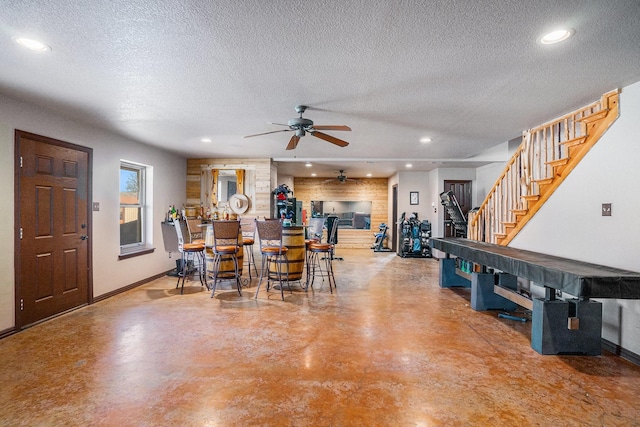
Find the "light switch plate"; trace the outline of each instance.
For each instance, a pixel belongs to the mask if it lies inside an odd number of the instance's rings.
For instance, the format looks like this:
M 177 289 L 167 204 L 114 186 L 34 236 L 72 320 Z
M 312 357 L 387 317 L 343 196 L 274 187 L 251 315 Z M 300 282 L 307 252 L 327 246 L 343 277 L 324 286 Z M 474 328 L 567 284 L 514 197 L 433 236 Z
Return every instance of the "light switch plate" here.
M 612 204 L 610 203 L 603 203 L 602 206 L 602 216 L 611 216 Z
M 100 203 L 98 202 L 93 202 L 92 206 L 92 210 L 95 211 L 99 211 L 100 209 Z

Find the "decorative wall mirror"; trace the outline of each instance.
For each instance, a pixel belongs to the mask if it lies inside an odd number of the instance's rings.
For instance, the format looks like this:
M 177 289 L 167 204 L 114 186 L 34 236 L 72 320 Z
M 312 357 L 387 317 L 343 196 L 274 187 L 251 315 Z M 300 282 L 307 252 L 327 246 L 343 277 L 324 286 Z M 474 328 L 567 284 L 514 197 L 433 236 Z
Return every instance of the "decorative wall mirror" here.
M 244 194 L 244 190 L 243 186 L 244 180 L 244 170 L 216 170 L 211 171 L 217 173 L 217 179 L 213 176 L 213 185 L 216 187 L 215 192 L 218 202 L 227 202 L 231 196 L 237 193 L 240 194 Z
M 202 169 L 201 176 L 201 202 L 204 207 L 208 207 L 214 209 L 224 207 L 228 202 L 230 197 L 235 194 L 245 194 L 251 201 L 254 196 L 254 187 L 245 185 L 247 173 L 244 169 L 234 169 L 214 168 L 210 166 Z

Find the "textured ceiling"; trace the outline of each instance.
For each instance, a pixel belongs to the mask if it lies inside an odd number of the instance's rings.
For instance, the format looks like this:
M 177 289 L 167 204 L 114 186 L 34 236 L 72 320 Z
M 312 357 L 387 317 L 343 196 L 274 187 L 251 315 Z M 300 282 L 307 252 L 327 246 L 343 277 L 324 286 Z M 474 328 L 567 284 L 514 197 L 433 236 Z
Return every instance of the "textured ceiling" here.
M 312 160 L 322 176 L 332 176 L 340 168 L 355 178 L 368 170 L 376 176 L 388 176 L 411 160 L 415 170 L 481 164 L 471 157 L 520 135 L 522 131 L 597 99 L 602 93 L 640 80 L 640 0 L 486 1 L 318 0 L 314 1 L 214 0 L 148 1 L 4 0 L 0 4 L 0 94 L 32 102 L 145 143 L 161 146 L 189 157 L 271 157 L 280 162 L 285 173 L 309 175 L 310 169 L 300 171 L 285 161 Z M 297 115 L 294 108 L 301 103 L 310 107 L 304 115 L 318 124 L 349 125 L 352 132 L 325 132 L 351 143 L 343 149 L 307 134 L 294 151 L 285 151 L 291 133 L 285 132 L 244 139 L 244 135 L 283 129 L 267 122 L 285 123 Z M 562 44 L 547 47 L 536 42 L 539 36 L 562 25 L 575 28 L 575 35 Z M 11 40 L 16 36 L 39 38 L 53 49 L 40 55 L 23 49 Z M 496 149 L 494 160 L 506 160 L 506 154 Z M 418 142 L 425 135 L 433 139 L 428 145 Z M 211 138 L 211 143 L 200 142 L 203 137 Z

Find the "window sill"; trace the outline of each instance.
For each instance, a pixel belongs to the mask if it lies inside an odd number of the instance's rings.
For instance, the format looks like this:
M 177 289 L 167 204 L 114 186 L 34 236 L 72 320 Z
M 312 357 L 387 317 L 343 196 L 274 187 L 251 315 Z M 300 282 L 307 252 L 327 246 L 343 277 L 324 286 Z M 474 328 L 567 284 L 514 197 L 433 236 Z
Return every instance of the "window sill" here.
M 151 247 L 135 247 L 137 248 L 132 248 L 121 251 L 120 255 L 118 256 L 118 260 L 122 260 L 131 258 L 148 254 L 155 252 L 155 248 Z

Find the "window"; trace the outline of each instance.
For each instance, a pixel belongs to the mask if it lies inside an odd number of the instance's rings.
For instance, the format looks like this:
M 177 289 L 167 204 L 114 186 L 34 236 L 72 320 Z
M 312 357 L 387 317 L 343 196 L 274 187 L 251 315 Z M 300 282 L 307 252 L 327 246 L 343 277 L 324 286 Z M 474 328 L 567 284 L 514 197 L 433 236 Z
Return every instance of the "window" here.
M 145 230 L 146 222 L 145 214 L 146 210 L 145 190 L 146 180 L 146 166 L 121 161 L 120 166 L 120 216 L 119 220 L 120 228 L 120 242 L 121 252 L 132 250 L 145 246 L 146 242 Z

